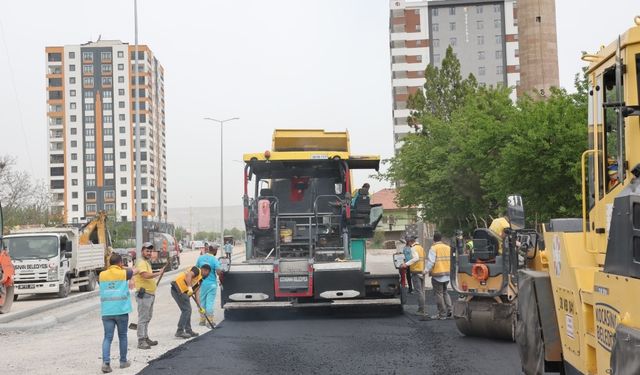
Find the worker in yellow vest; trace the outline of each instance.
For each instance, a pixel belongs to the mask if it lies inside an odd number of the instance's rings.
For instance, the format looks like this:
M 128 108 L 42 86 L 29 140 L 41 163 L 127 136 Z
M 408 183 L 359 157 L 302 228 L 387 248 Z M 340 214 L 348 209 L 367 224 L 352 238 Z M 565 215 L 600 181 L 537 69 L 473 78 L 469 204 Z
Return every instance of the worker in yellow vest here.
M 425 316 L 424 320 L 435 320 L 433 319 L 443 320 L 452 318 L 452 304 L 451 299 L 447 291 L 447 287 L 450 280 L 450 265 L 451 247 L 442 242 L 442 236 L 439 232 L 435 232 L 433 238 L 433 243 L 429 251 L 427 259 L 426 272 L 430 273 L 432 285 L 437 302 L 438 314 L 429 317 Z
M 200 335 L 191 329 L 191 306 L 190 297 L 197 291 L 201 284 L 202 280 L 208 277 L 211 270 L 209 264 L 205 264 L 200 268 L 195 266 L 188 268 L 179 274 L 171 284 L 171 294 L 178 306 L 181 312 L 175 336 L 181 338 L 190 338 Z M 195 297 L 199 304 L 198 292 Z M 203 314 L 205 310 L 201 309 L 200 313 Z
M 418 295 L 418 307 L 417 316 L 426 316 L 425 301 L 425 286 L 424 282 L 425 278 L 424 272 L 425 268 L 425 251 L 423 247 L 416 242 L 416 236 L 406 236 L 405 239 L 406 244 L 411 250 L 411 259 L 405 261 L 401 267 L 403 270 L 408 267 L 411 274 L 411 280 L 413 281 L 414 289 Z

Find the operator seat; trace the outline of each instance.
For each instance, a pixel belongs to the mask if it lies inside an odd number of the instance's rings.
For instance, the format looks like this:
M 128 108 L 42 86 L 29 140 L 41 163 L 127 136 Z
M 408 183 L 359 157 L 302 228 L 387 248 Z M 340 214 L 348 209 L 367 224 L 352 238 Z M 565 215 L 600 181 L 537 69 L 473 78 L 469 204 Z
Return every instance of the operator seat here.
M 356 224 L 360 224 L 364 225 L 369 224 L 370 220 L 370 214 L 371 210 L 370 197 L 363 189 L 358 190 L 358 195 L 353 205 L 352 218 Z
M 486 228 L 479 228 L 474 231 L 473 238 L 473 249 L 471 255 L 471 261 L 474 262 L 478 260 L 487 262 L 495 259 L 499 254 L 501 238 L 492 231 Z

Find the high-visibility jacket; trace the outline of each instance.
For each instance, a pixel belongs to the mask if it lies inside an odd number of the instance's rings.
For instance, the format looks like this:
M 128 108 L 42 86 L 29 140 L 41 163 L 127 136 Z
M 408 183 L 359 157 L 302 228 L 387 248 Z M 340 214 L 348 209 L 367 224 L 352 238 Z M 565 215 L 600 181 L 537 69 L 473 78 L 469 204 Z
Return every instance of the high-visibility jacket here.
M 179 274 L 174 281 L 175 284 L 181 293 L 185 293 L 188 291 L 189 287 L 186 282 L 186 276 L 188 272 L 190 272 L 193 267 L 189 267 Z M 190 287 L 195 290 L 200 284 L 202 280 L 202 275 L 201 271 L 198 267 L 194 267 L 200 271 L 198 276 L 192 278 Z
M 450 273 L 450 265 L 451 247 L 441 242 L 437 242 L 432 245 L 432 249 L 435 251 L 436 259 L 433 267 L 431 271 L 431 276 L 434 277 L 449 275 Z
M 126 314 L 132 311 L 131 301 L 127 278 L 127 271 L 118 265 L 112 265 L 106 270 L 101 272 L 99 276 L 101 307 L 101 312 L 102 316 L 110 316 Z
M 414 263 L 410 265 L 410 272 L 413 273 L 423 273 L 425 268 L 425 262 L 426 254 L 424 249 L 421 245 L 416 243 L 417 244 L 412 245 L 413 250 L 415 250 L 418 254 L 419 260 Z

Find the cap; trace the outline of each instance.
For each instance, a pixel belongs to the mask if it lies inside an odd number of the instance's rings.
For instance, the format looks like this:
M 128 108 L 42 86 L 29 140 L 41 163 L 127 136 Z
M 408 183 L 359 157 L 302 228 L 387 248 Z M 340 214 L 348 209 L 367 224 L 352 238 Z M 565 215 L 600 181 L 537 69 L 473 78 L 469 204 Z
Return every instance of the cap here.
M 154 247 L 152 243 L 150 242 L 145 242 L 144 244 L 143 242 L 142 248 L 147 249 L 153 249 Z

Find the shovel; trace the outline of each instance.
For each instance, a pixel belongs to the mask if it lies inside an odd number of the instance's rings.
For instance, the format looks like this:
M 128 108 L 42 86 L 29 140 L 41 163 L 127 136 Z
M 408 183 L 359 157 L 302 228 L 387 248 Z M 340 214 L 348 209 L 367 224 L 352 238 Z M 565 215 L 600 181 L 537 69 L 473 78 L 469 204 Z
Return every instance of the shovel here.
M 162 278 L 167 267 L 170 263 L 168 261 L 164 267 L 163 266 L 162 272 L 158 278 L 156 284 L 156 286 L 158 286 Z M 137 323 L 130 323 L 128 327 L 129 329 L 133 330 L 137 330 Z

